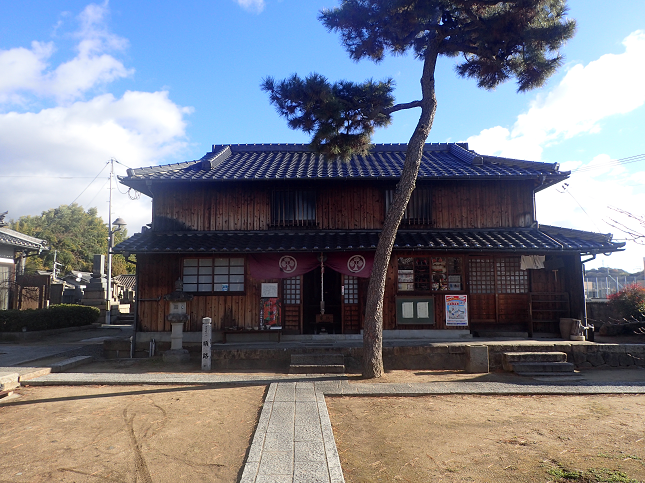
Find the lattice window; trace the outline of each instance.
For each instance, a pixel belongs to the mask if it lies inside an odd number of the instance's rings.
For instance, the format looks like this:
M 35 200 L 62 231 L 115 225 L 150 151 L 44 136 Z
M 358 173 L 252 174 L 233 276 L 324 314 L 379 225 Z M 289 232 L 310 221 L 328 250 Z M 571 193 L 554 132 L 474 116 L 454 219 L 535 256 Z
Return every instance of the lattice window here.
M 495 293 L 495 267 L 493 259 L 485 258 L 471 258 L 469 261 L 470 285 L 470 292 L 474 294 Z
M 300 304 L 301 300 L 301 280 L 300 276 L 292 277 L 291 278 L 283 279 L 283 299 L 285 304 L 289 304 L 294 305 Z
M 184 284 L 183 289 L 187 292 L 209 293 L 218 292 L 244 292 L 245 267 L 244 258 L 193 258 L 183 260 L 182 280 Z
M 275 226 L 313 226 L 316 222 L 316 192 L 313 190 L 275 190 L 272 194 L 272 224 Z
M 505 257 L 496 259 L 496 266 L 498 289 L 498 293 L 512 294 L 527 293 L 529 288 L 528 279 L 528 271 L 524 270 L 520 270 L 520 257 Z
M 416 187 L 411 196 L 403 216 L 402 223 L 413 224 L 420 224 L 424 225 L 431 224 L 431 202 L 432 198 L 430 188 L 426 187 Z M 385 196 L 386 200 L 386 213 L 389 209 L 394 197 L 395 190 L 389 189 L 391 190 L 386 190 Z
M 358 304 L 359 300 L 358 289 L 358 278 L 354 276 L 343 275 L 344 295 L 344 304 Z

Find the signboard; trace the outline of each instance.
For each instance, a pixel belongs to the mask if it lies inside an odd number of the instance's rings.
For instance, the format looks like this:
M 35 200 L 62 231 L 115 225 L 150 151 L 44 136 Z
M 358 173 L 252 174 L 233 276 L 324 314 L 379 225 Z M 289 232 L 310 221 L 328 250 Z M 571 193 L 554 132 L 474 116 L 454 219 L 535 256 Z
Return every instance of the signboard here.
M 261 286 L 261 297 L 264 298 L 274 298 L 278 297 L 278 283 L 262 283 Z
M 468 327 L 468 316 L 467 295 L 445 295 L 446 326 L 455 326 Z
M 434 325 L 434 299 L 431 297 L 397 297 L 396 302 L 396 317 L 397 325 Z

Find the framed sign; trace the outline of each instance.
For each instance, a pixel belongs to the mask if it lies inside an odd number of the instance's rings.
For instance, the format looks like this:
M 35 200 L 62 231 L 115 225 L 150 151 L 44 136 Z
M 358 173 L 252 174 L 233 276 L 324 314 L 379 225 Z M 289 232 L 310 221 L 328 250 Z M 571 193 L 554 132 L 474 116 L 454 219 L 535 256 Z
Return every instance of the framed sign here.
M 396 317 L 397 325 L 434 325 L 434 297 L 396 297 Z
M 278 283 L 262 283 L 261 286 L 261 298 L 274 298 L 278 297 Z
M 445 302 L 446 326 L 455 326 L 468 327 L 468 316 L 467 295 L 445 295 Z

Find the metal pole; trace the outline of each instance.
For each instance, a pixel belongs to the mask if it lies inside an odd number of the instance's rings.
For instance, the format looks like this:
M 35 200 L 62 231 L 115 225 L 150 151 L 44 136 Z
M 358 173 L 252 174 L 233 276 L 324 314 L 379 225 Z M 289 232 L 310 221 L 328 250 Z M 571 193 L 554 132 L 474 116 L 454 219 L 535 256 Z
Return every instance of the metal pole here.
M 321 259 L 320 257 L 321 263 L 321 299 L 320 306 L 321 314 L 325 314 L 324 290 L 324 256 L 321 252 Z
M 106 324 L 111 324 L 111 311 L 112 289 L 111 285 L 112 281 L 112 257 L 113 235 L 111 216 L 112 198 L 112 181 L 114 158 L 110 159 L 111 166 L 109 182 L 109 198 L 108 221 L 108 230 L 109 234 L 108 239 L 107 274 L 106 309 Z

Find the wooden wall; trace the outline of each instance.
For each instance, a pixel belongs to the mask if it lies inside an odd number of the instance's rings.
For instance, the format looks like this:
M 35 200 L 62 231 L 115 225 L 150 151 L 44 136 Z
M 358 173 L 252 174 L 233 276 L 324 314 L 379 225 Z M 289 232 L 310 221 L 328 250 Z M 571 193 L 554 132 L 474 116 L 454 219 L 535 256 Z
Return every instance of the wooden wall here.
M 138 288 L 138 307 L 139 325 L 138 330 L 145 331 L 171 331 L 171 324 L 165 319 L 169 312 L 169 302 L 162 298 L 174 290 L 174 284 L 181 274 L 181 255 L 139 255 L 136 260 L 139 273 Z M 214 331 L 230 326 L 258 326 L 260 317 L 260 282 L 246 274 L 245 294 L 235 295 L 223 295 L 195 296 L 192 301 L 187 302 L 187 308 L 190 318 L 184 329 L 188 331 L 201 331 L 201 322 L 203 317 L 211 317 Z M 278 280 L 267 280 L 271 283 Z
M 210 231 L 227 231 L 266 230 L 271 229 L 271 189 L 266 184 L 242 182 L 235 184 L 197 183 L 188 186 L 176 184 L 161 185 L 153 188 L 153 229 L 157 231 L 178 231 L 187 230 Z M 503 181 L 448 181 L 429 184 L 432 190 L 432 210 L 433 228 L 473 228 L 528 227 L 534 220 L 532 181 L 507 182 Z M 317 223 L 319 229 L 381 229 L 385 211 L 385 188 L 394 188 L 392 184 L 349 181 L 345 182 L 325 182 L 317 194 Z M 316 185 L 298 185 L 310 189 Z M 290 187 L 283 184 L 281 188 Z
M 461 292 L 469 295 L 469 316 L 472 329 L 526 330 L 529 319 L 529 304 L 532 295 L 539 295 L 533 300 L 534 326 L 535 332 L 554 332 L 558 318 L 564 316 L 584 319 L 584 297 L 581 278 L 577 275 L 581 264 L 575 255 L 561 256 L 565 264 L 557 271 L 543 269 L 529 271 L 529 293 L 515 294 L 469 294 L 468 290 Z M 139 282 L 138 301 L 139 331 L 170 331 L 171 327 L 167 319 L 169 304 L 163 297 L 174 290 L 174 284 L 181 274 L 181 255 L 138 255 Z M 279 282 L 279 280 L 255 280 L 246 271 L 245 295 L 204 295 L 196 296 L 186 304 L 190 319 L 184 330 L 191 331 L 200 331 L 202 317 L 212 317 L 214 330 L 232 326 L 258 327 L 260 317 L 260 282 Z M 453 329 L 445 325 L 444 292 L 423 295 L 433 296 L 435 301 L 435 325 L 396 325 L 396 295 L 408 296 L 421 295 L 415 292 L 397 293 L 397 259 L 421 254 L 413 251 L 394 252 L 388 268 L 384 298 L 383 324 L 385 330 L 402 329 L 406 330 L 423 329 Z M 283 304 L 283 324 L 291 333 L 298 332 L 298 327 L 289 325 L 288 321 L 292 315 Z M 367 279 L 360 279 L 362 300 L 359 305 L 361 323 L 364 315 L 364 297 L 367 286 Z M 464 254 L 464 277 L 468 279 L 468 257 Z M 288 310 L 302 310 L 294 306 Z M 301 320 L 302 313 L 293 320 Z M 566 309 L 566 313 L 555 313 Z M 451 256 L 442 252 L 441 256 Z

